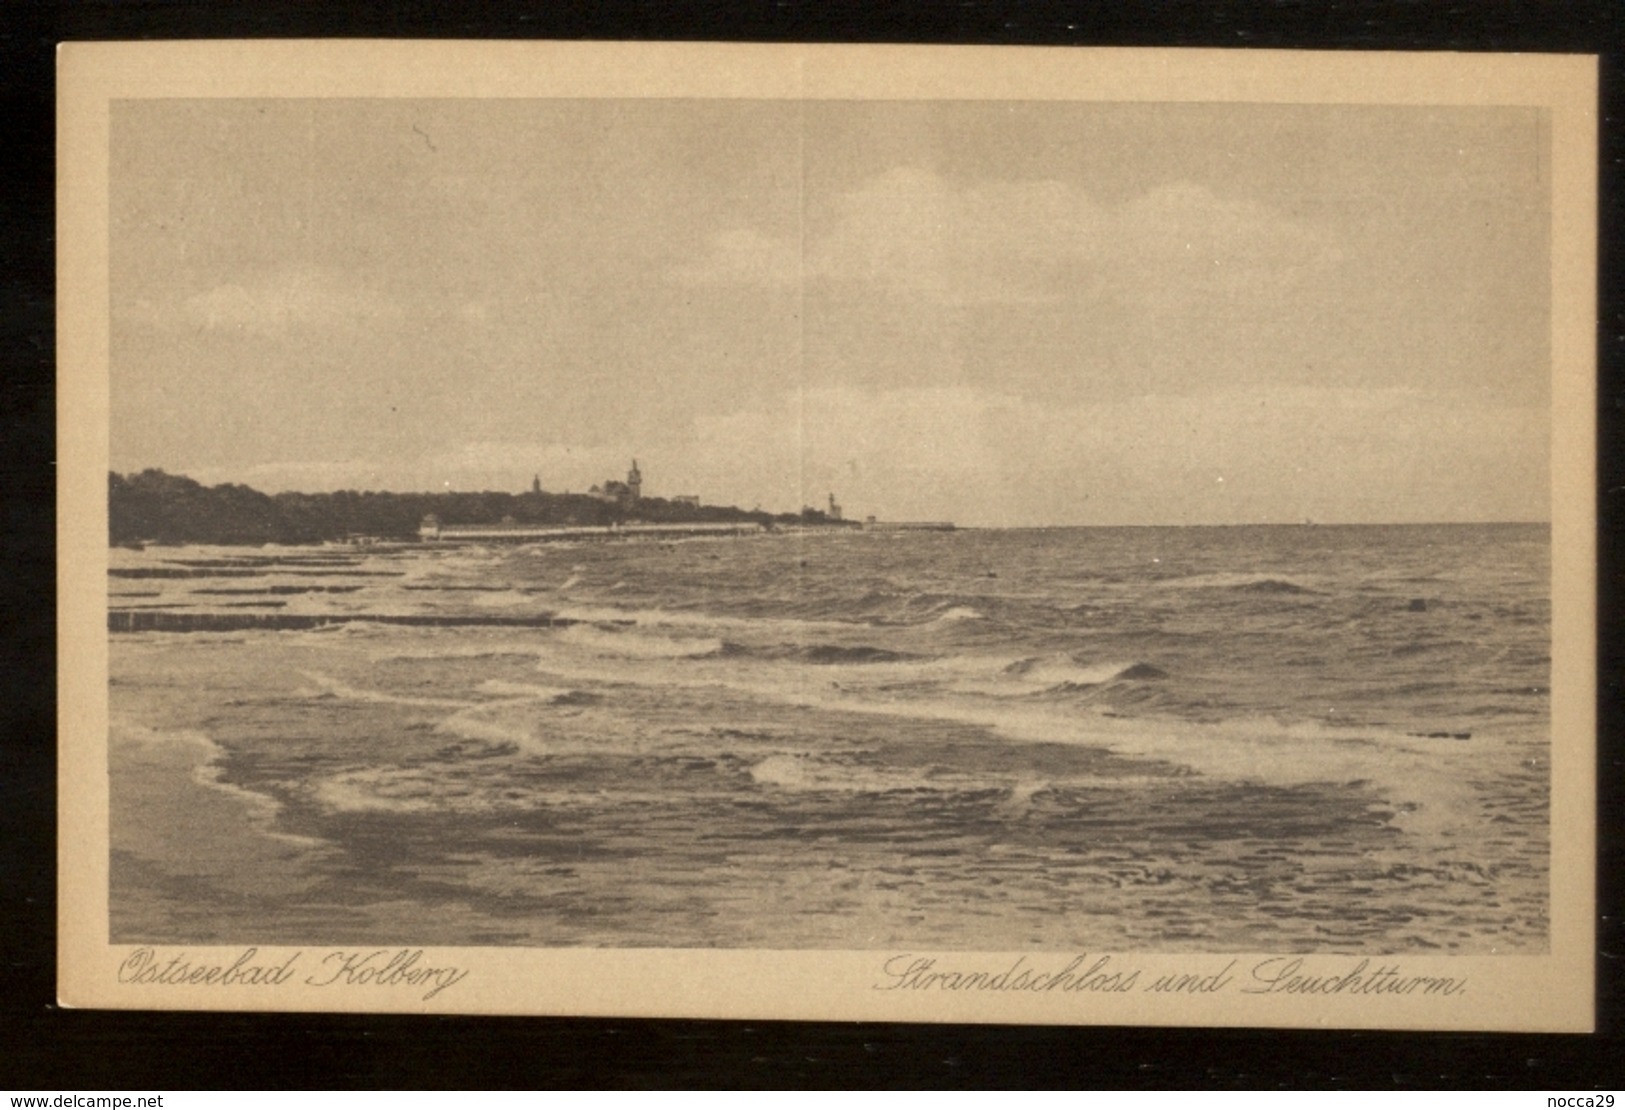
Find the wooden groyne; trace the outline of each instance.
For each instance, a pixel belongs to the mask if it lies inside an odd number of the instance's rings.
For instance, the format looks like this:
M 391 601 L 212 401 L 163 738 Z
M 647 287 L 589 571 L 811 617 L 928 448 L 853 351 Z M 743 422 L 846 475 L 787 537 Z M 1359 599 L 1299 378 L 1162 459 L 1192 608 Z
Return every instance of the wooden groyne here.
M 347 577 L 384 578 L 403 577 L 406 571 L 285 568 L 266 566 L 238 567 L 234 566 L 138 566 L 134 567 L 110 567 L 107 572 L 110 578 L 137 579 L 258 578 L 274 575 L 293 577 Z

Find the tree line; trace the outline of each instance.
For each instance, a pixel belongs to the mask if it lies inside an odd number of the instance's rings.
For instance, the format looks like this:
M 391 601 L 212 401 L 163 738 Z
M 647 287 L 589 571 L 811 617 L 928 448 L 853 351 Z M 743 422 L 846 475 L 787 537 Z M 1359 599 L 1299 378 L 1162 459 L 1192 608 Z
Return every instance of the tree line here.
M 797 514 L 776 514 L 727 506 L 694 505 L 645 496 L 634 506 L 605 501 L 585 494 L 480 492 L 405 493 L 347 490 L 322 493 L 287 492 L 270 495 L 241 484 L 204 485 L 188 477 L 149 469 L 126 475 L 109 473 L 109 526 L 111 543 L 301 544 L 369 537 L 386 540 L 413 540 L 425 515 L 434 514 L 444 524 L 496 524 L 605 526 L 636 521 L 655 523 L 756 522 L 764 525 L 826 522 L 824 512 L 808 508 Z

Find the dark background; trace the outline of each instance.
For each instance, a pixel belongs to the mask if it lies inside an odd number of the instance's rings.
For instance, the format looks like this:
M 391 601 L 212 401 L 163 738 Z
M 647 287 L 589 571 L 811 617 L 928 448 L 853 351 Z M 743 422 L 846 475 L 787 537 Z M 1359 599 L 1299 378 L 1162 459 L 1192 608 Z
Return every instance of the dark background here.
M 290 0 L 0 0 L 0 169 L 0 481 L 6 512 L 0 524 L 0 1031 L 0 1090 L 514 1087 L 720 1087 L 1481 1088 L 1575 1091 L 1623 1086 L 1625 1039 L 1621 1037 L 1621 782 L 1620 503 L 1625 494 L 1625 391 L 1619 183 L 1625 140 L 1620 128 L 1624 7 L 1618 0 L 1338 0 L 1090 2 L 958 0 L 914 4 L 820 0 L 738 3 L 632 0 L 459 4 L 438 0 L 312 3 Z M 880 42 L 1562 52 L 1602 54 L 1599 458 L 1600 662 L 1598 1034 L 1564 1036 L 1043 1028 L 732 1022 L 66 1012 L 54 1006 L 55 876 L 53 233 L 53 47 L 56 41 L 236 37 L 516 38 Z

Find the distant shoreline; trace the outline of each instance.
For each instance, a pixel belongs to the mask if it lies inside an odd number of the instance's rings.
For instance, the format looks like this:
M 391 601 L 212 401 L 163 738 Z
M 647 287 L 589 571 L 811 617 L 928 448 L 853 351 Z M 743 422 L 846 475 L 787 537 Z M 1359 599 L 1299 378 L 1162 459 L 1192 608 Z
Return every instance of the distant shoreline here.
M 141 551 L 150 548 L 222 547 L 307 549 L 341 546 L 381 552 L 407 550 L 430 551 L 466 546 L 521 546 L 554 543 L 704 543 L 731 540 L 843 535 L 878 538 L 921 534 L 953 534 L 1088 532 L 1272 531 L 1286 533 L 1305 531 L 1302 525 L 1271 523 L 1237 524 L 1088 524 L 996 526 L 956 525 L 951 529 L 865 529 L 860 526 L 792 526 L 712 533 L 661 533 L 628 528 L 587 533 L 533 536 L 493 537 L 449 537 L 442 540 L 353 538 L 336 540 L 278 541 L 131 540 L 110 542 L 109 549 Z M 1449 529 L 1550 529 L 1546 522 L 1511 521 L 1350 523 L 1316 526 L 1326 531 Z
M 1050 531 L 1065 529 L 1278 529 L 1309 532 L 1353 528 L 1551 527 L 1550 521 L 1287 522 L 968 525 L 945 521 L 845 521 L 814 509 L 782 514 L 645 497 L 633 507 L 604 501 L 589 494 L 480 492 L 400 493 L 381 491 L 287 492 L 271 495 L 231 482 L 209 487 L 189 478 L 150 469 L 133 475 L 109 474 L 109 544 L 114 547 L 203 545 L 421 544 L 426 517 L 436 517 L 444 534 L 473 529 L 488 535 L 432 542 L 546 542 L 550 539 L 651 536 L 668 539 L 753 532 Z M 503 534 L 534 533 L 536 538 L 510 539 Z
M 807 526 L 858 527 L 817 509 L 805 508 L 798 513 L 775 513 L 650 496 L 619 500 L 589 493 L 554 493 L 535 488 L 522 494 L 496 491 L 421 493 L 346 490 L 327 493 L 283 492 L 272 496 L 244 485 L 227 483 L 210 487 L 184 476 L 151 469 L 127 475 L 108 474 L 109 541 L 113 545 L 189 543 L 218 544 L 304 544 L 330 542 L 417 542 L 431 520 L 436 529 L 575 529 L 603 532 L 629 527 L 666 526 L 691 529 Z

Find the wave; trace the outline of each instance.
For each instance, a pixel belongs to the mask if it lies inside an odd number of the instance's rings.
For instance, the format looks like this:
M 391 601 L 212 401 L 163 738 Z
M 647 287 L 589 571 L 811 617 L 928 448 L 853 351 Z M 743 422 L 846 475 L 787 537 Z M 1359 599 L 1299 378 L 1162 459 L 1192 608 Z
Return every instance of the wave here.
M 500 680 L 488 680 L 479 684 L 476 691 L 516 701 L 524 700 L 549 702 L 555 704 L 579 704 L 583 692 L 572 688 L 517 683 Z
M 222 762 L 226 751 L 205 733 L 195 730 L 159 730 L 124 719 L 114 718 L 109 729 L 110 760 L 120 768 L 121 782 L 137 778 L 160 780 L 184 771 L 184 780 L 228 804 L 261 837 L 283 844 L 311 847 L 321 844 L 320 840 L 279 831 L 275 825 L 284 807 L 276 798 L 226 782 Z
M 451 644 L 440 646 L 437 641 L 436 646 L 417 649 L 405 649 L 394 646 L 370 652 L 368 660 L 375 663 L 382 662 L 432 660 L 492 661 L 536 659 L 538 655 L 537 648 L 530 646 L 513 646 L 459 645 Z M 365 631 L 366 625 L 358 624 L 331 626 L 332 630 L 355 634 L 358 630 Z
M 589 707 L 604 703 L 603 695 L 573 687 L 545 686 L 501 680 L 486 680 L 475 687 L 478 692 L 499 699 L 469 706 L 439 721 L 435 726 L 436 731 L 485 745 L 537 755 L 557 754 L 561 749 L 555 737 L 543 733 L 544 710 Z
M 923 658 L 917 654 L 864 645 L 848 646 L 821 644 L 798 649 L 796 655 L 807 662 L 820 665 L 890 663 L 910 661 Z
M 472 703 L 463 699 L 427 698 L 359 688 L 349 685 L 338 679 L 313 671 L 298 672 L 313 684 L 315 689 L 308 688 L 297 691 L 298 696 L 313 698 L 330 698 L 418 707 L 467 707 Z
M 534 754 L 541 754 L 541 744 L 533 722 L 514 723 L 489 717 L 487 709 L 471 709 L 443 719 L 436 726 L 436 731 L 462 739 L 502 748 L 522 750 Z
M 970 606 L 956 605 L 948 608 L 932 619 L 929 623 L 934 624 L 949 624 L 961 621 L 986 619 L 985 615 L 980 611 Z
M 1133 664 L 1119 672 L 1115 677 L 1121 680 L 1155 680 L 1169 677 L 1169 673 L 1149 663 L 1140 662 Z
M 1083 663 L 1067 653 L 1056 655 L 1023 658 L 1004 667 L 1001 674 L 1015 681 L 1021 693 L 1070 693 L 1082 691 L 1096 691 L 1105 686 L 1116 683 L 1167 679 L 1170 673 L 1145 661 Z
M 835 607 L 855 621 L 878 627 L 916 627 L 986 619 L 985 605 L 999 599 L 982 593 L 942 592 L 898 589 L 870 589 L 854 597 L 846 598 L 827 597 L 814 603 L 820 616 Z
M 416 584 L 406 583 L 401 588 L 410 591 L 432 591 L 465 593 L 472 592 L 505 592 L 518 589 L 508 585 L 483 584 L 423 583 Z M 329 589 L 342 589 L 337 587 L 329 587 Z M 539 589 L 534 587 L 526 589 Z M 352 589 L 360 587 L 349 587 Z
M 1393 727 L 1358 728 L 1313 722 L 1287 723 L 1269 717 L 1228 714 L 1205 720 L 1187 720 L 1161 713 L 1124 715 L 1077 705 L 1078 692 L 1100 691 L 1135 702 L 1173 677 L 1146 660 L 1085 664 L 1063 655 L 1004 661 L 952 659 L 915 663 L 920 681 L 907 686 L 810 683 L 792 670 L 743 668 L 683 675 L 669 669 L 591 673 L 576 668 L 576 677 L 682 689 L 723 687 L 774 703 L 918 721 L 940 721 L 981 728 L 1010 741 L 1092 747 L 1128 758 L 1178 766 L 1223 781 L 1293 787 L 1314 784 L 1361 785 L 1380 795 L 1405 826 L 1443 828 L 1460 818 L 1468 794 L 1474 741 L 1450 743 L 1408 736 Z M 820 788 L 830 775 L 816 763 L 779 761 L 758 773 L 785 787 Z M 1041 695 L 1072 694 L 1055 700 L 1012 697 L 1016 694 Z M 543 668 L 556 675 L 573 670 L 550 663 Z
M 933 780 L 931 767 L 884 767 L 823 758 L 805 752 L 779 752 L 751 764 L 747 773 L 756 785 L 777 790 L 801 793 L 877 794 L 926 791 L 941 793 L 959 789 L 956 785 Z
M 345 813 L 379 812 L 396 814 L 470 811 L 484 811 L 494 808 L 490 795 L 478 796 L 447 791 L 443 777 L 433 768 L 425 766 L 413 768 L 381 768 L 345 772 L 319 780 L 313 789 L 316 801 L 330 811 Z
M 574 625 L 562 631 L 557 638 L 561 643 L 584 648 L 596 655 L 635 659 L 677 659 L 721 655 L 724 649 L 723 641 L 718 638 L 705 636 L 677 637 L 651 634 L 639 631 L 614 629 L 591 625 Z
M 1232 589 L 1253 593 L 1286 594 L 1315 594 L 1321 592 L 1284 579 L 1265 578 L 1251 582 L 1235 585 Z
M 848 632 L 866 626 L 861 620 L 811 619 L 784 615 L 773 609 L 760 616 L 739 616 L 692 610 L 575 603 L 557 609 L 557 619 L 591 625 L 635 627 L 642 629 L 667 628 L 710 633 L 735 632 L 767 633 L 787 642 L 812 638 L 809 634 L 824 631 Z
M 536 605 L 538 600 L 531 592 L 517 589 L 511 589 L 500 591 L 484 591 L 472 594 L 466 600 L 470 605 L 486 608 L 519 607 Z
M 813 781 L 806 757 L 794 755 L 773 755 L 752 766 L 749 771 L 751 778 L 761 784 L 782 787 L 805 787 Z
M 716 656 L 735 659 L 771 661 L 791 661 L 823 666 L 902 663 L 924 661 L 931 657 L 917 653 L 865 645 L 845 645 L 824 643 L 810 644 L 784 644 L 768 646 L 753 646 L 731 641 L 722 641 Z

